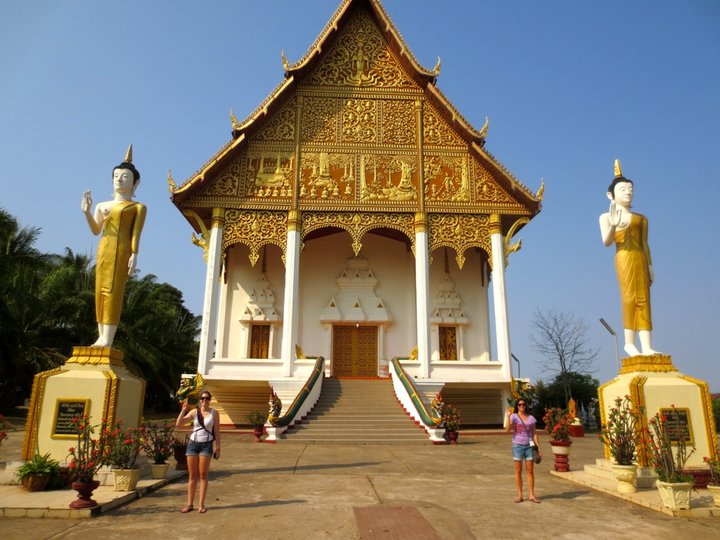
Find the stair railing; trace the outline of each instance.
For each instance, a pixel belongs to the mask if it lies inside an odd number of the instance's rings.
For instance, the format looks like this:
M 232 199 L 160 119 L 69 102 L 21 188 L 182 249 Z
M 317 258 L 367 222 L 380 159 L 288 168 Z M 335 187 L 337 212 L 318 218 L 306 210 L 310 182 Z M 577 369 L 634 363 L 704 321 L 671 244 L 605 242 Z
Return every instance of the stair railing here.
M 420 421 L 425 429 L 431 436 L 431 440 L 435 441 L 443 440 L 437 431 L 444 431 L 440 426 L 442 418 L 427 410 L 425 404 L 418 394 L 414 384 L 400 364 L 400 358 L 394 357 L 390 362 L 390 371 L 396 396 L 397 396 L 403 406 L 414 419 Z
M 300 419 L 308 413 L 316 403 L 321 391 L 324 372 L 324 365 L 325 361 L 323 357 L 318 357 L 312 372 L 306 383 L 305 383 L 284 415 L 274 422 L 274 427 L 284 427 L 286 428 L 295 423 L 296 418 Z

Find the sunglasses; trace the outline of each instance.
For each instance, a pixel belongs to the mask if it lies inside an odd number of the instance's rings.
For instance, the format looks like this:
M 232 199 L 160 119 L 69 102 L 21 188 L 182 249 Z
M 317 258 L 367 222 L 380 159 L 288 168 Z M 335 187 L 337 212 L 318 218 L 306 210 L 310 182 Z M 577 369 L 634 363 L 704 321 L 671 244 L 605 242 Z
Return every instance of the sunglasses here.
M 518 406 L 526 406 L 526 403 L 518 403 Z
M 208 396 L 204 396 L 199 398 L 201 399 L 199 400 L 204 401 L 210 401 L 212 398 Z

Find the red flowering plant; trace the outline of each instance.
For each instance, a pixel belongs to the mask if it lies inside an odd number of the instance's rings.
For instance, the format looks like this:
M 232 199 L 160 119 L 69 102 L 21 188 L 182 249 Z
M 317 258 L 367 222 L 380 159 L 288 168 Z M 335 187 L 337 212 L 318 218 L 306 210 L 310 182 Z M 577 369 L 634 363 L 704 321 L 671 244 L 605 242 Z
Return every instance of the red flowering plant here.
M 574 418 L 567 409 L 553 407 L 545 409 L 545 414 L 543 417 L 546 432 L 550 435 L 552 442 L 563 442 L 567 443 L 571 442 L 570 432 L 570 428 L 574 420 Z
M 720 487 L 720 458 L 717 453 L 716 453 L 709 457 L 704 457 L 704 462 L 708 464 L 710 471 L 711 477 L 708 485 Z
M 669 483 L 690 482 L 694 480 L 692 475 L 683 474 L 683 470 L 688 459 L 694 452 L 694 447 L 688 454 L 687 447 L 688 431 L 686 427 L 675 428 L 668 425 L 668 416 L 657 413 L 649 421 L 649 440 L 650 460 L 651 464 L 658 476 L 660 481 Z M 671 405 L 674 412 L 675 406 Z
M 618 465 L 632 465 L 635 460 L 636 449 L 641 440 L 641 411 L 633 406 L 631 398 L 627 395 L 623 398 L 618 397 L 614 400 L 615 406 L 610 409 L 606 424 L 602 424 L 599 436 L 601 440 L 606 446 Z
M 97 471 L 105 462 L 105 445 L 102 439 L 102 429 L 100 438 L 93 438 L 94 430 L 89 421 L 89 416 L 72 418 L 72 423 L 77 432 L 77 441 L 76 446 L 69 448 L 69 453 L 68 457 L 69 461 L 69 476 L 72 482 L 79 482 L 87 484 L 91 483 Z
M 106 444 L 106 461 L 112 468 L 127 469 L 139 468 L 136 462 L 140 450 L 142 437 L 144 433 L 144 427 L 134 428 L 130 427 L 123 429 L 122 422 L 118 421 L 114 428 L 110 426 L 106 426 L 103 431 L 103 438 Z
M 161 426 L 156 423 L 147 423 L 143 425 L 144 429 L 141 438 L 141 446 L 147 457 L 152 460 L 156 464 L 164 464 L 169 457 L 173 455 L 173 447 L 175 439 L 174 432 L 174 426 L 165 423 Z

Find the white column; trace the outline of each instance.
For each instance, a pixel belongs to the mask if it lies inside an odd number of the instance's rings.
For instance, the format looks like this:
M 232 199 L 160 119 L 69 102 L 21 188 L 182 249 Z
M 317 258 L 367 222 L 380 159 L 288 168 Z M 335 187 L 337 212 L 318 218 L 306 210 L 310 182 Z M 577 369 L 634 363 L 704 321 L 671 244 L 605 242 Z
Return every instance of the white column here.
M 427 230 L 426 215 L 420 212 L 415 214 L 415 266 L 416 288 L 416 315 L 418 358 L 421 367 L 420 372 L 421 377 L 425 379 L 430 378 L 430 356 L 431 346 L 430 342 L 429 289 L 429 251 Z
M 502 234 L 502 228 L 499 214 L 491 214 L 490 219 L 490 228 L 492 259 L 492 277 L 494 304 L 495 327 L 498 359 L 501 363 L 503 377 L 510 379 L 510 343 L 504 270 L 505 266 L 504 240 Z
M 283 363 L 283 374 L 286 378 L 292 375 L 292 364 L 296 357 L 295 347 L 297 343 L 297 334 L 299 311 L 299 265 L 301 238 L 301 216 L 298 210 L 290 210 L 288 217 L 288 224 L 286 254 L 284 299 L 281 356 Z
M 207 374 L 208 363 L 214 355 L 218 315 L 218 304 L 220 281 L 224 216 L 224 210 L 219 208 L 213 209 L 212 224 L 208 252 L 204 301 L 201 327 L 198 366 L 198 372 L 204 375 Z

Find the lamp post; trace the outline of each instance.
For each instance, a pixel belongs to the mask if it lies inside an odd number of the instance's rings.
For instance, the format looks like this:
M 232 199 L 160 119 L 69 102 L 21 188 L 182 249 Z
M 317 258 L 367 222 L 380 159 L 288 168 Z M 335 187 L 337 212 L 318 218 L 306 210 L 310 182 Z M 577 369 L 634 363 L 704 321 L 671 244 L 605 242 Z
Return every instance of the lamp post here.
M 616 333 L 610 325 L 601 317 L 599 320 L 609 333 L 614 337 L 615 341 L 616 354 L 616 358 L 618 373 L 620 372 L 620 360 L 619 347 L 618 338 Z
M 515 360 L 518 366 L 518 379 L 519 379 L 521 375 L 520 372 L 520 362 L 518 358 L 512 353 L 511 352 L 511 357 Z

